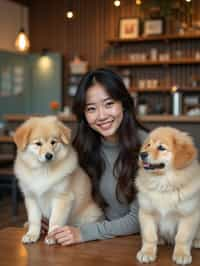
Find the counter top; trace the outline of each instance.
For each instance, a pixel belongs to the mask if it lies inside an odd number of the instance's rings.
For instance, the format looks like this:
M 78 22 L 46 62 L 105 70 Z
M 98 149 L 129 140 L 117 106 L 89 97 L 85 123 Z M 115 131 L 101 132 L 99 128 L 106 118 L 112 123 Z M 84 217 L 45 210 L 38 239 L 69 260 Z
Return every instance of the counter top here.
M 162 114 L 164 115 L 152 115 L 140 116 L 138 117 L 141 122 L 169 122 L 188 123 L 199 123 L 200 121 L 200 116 L 193 116 L 179 115 L 181 116 L 166 115 Z M 7 114 L 3 117 L 5 121 L 10 122 L 22 122 L 29 118 L 31 115 L 23 114 Z M 74 115 L 67 116 L 63 114 L 59 114 L 58 117 L 64 122 L 76 122 L 76 119 Z M 32 116 L 36 116 L 36 114 L 35 114 Z

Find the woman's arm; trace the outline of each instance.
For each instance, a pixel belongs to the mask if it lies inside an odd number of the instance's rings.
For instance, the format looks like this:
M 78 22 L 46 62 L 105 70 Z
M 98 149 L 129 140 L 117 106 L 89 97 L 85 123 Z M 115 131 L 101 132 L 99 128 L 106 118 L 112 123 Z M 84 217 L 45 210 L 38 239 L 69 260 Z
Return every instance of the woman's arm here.
M 82 241 L 87 241 L 101 239 L 105 239 L 112 238 L 116 236 L 120 236 L 132 234 L 137 233 L 139 232 L 138 211 L 138 202 L 135 200 L 130 206 L 130 211 L 128 214 L 121 218 L 110 221 L 105 220 L 101 222 L 94 223 L 82 225 L 80 228 L 80 230 Z
M 139 232 L 138 211 L 138 202 L 135 200 L 130 206 L 130 212 L 123 217 L 110 221 L 105 220 L 101 222 L 93 223 L 86 224 L 79 227 L 80 228 L 70 226 L 66 226 L 58 228 L 52 231 L 47 237 L 52 237 L 56 240 L 58 244 L 60 244 L 64 246 L 87 241 L 104 239 L 113 238 L 113 237 L 127 235 L 137 233 Z

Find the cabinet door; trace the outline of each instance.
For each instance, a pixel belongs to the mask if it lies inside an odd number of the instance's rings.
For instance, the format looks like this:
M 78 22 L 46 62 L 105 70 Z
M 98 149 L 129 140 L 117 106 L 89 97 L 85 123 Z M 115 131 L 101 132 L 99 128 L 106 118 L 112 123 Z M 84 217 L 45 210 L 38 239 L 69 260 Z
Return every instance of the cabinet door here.
M 49 114 L 53 113 L 49 106 L 51 101 L 57 101 L 61 107 L 62 89 L 62 83 L 63 85 L 62 78 L 62 59 L 61 55 L 57 54 L 51 54 L 46 56 L 34 55 L 30 55 L 30 64 L 32 69 L 31 73 L 33 74 L 31 78 L 32 82 L 30 98 L 31 113 Z

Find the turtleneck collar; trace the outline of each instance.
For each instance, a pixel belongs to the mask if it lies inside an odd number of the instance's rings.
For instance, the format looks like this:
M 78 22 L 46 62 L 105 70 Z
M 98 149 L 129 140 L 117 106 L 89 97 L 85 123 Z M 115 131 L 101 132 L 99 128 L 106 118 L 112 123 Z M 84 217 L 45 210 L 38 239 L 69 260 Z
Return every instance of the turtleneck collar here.
M 119 148 L 119 142 L 111 142 L 102 137 L 101 140 L 102 146 L 106 148 Z

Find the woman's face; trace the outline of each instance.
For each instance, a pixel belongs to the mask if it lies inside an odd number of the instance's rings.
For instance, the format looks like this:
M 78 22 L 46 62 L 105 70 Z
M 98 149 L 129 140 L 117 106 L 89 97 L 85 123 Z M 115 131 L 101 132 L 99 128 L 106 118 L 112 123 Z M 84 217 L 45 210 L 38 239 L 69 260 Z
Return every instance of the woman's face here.
M 112 142 L 116 142 L 118 138 L 117 131 L 122 121 L 123 117 L 123 110 L 122 103 L 111 98 L 106 91 L 100 84 L 96 83 L 96 84 L 87 89 L 86 96 L 85 117 L 90 127 L 102 135 L 106 139 Z

